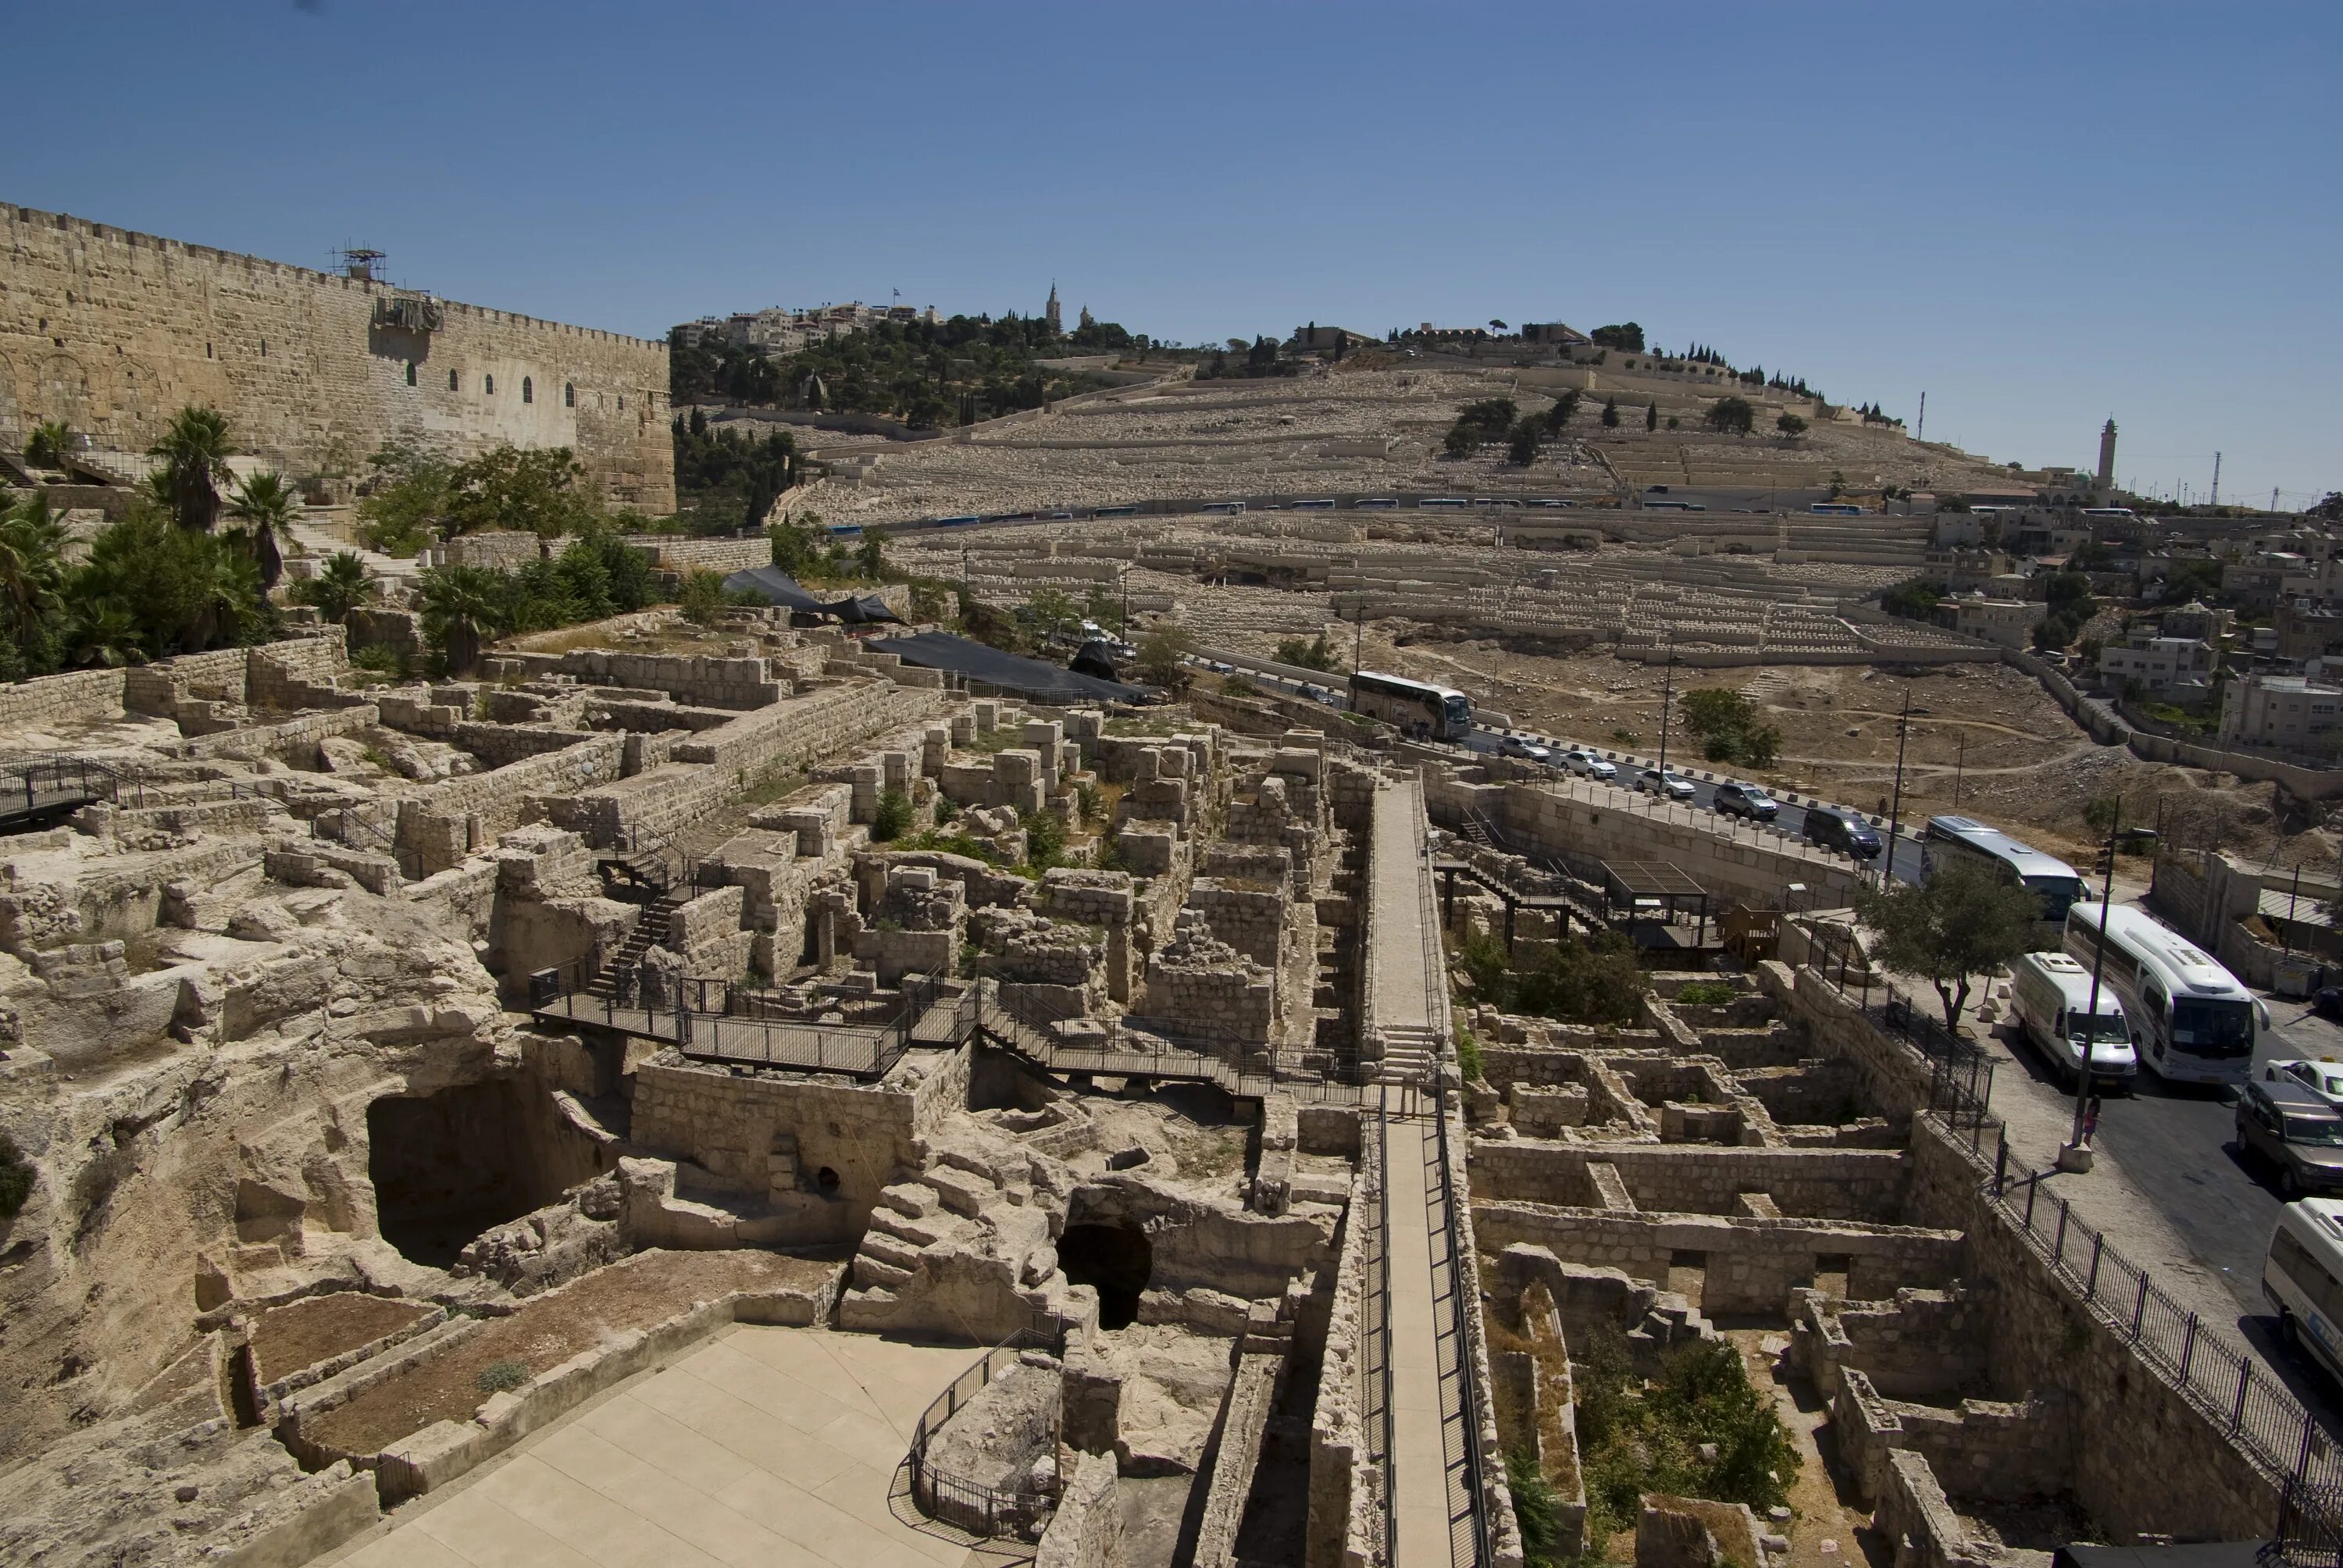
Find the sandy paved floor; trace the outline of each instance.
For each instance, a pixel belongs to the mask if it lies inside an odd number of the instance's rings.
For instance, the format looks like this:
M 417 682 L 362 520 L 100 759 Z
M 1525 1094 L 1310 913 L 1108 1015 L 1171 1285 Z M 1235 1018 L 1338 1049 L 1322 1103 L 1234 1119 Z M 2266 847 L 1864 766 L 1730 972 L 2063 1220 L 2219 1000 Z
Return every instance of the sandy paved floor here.
M 981 1352 L 967 1348 L 918 1346 L 828 1331 L 742 1326 L 691 1350 L 665 1370 L 636 1380 L 532 1438 L 444 1493 L 417 1501 L 332 1560 L 347 1568 L 711 1568 L 716 1564 L 855 1568 L 953 1568 L 1003 1560 L 910 1525 L 908 1502 L 889 1497 L 912 1425 L 927 1404 Z

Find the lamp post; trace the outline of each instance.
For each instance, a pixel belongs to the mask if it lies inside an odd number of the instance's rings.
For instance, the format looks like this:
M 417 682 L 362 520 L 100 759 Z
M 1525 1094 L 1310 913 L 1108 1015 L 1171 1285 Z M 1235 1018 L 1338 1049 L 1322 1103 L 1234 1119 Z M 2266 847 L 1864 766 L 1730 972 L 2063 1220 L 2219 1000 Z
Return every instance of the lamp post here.
M 1664 686 L 1664 701 L 1659 728 L 1660 742 L 1658 770 L 1661 779 L 1661 791 L 1665 791 L 1666 759 L 1669 718 L 1672 702 L 1673 672 L 1675 663 L 1672 632 L 1668 643 L 1668 654 Z
M 2075 1108 L 2069 1142 L 2060 1151 L 2056 1160 L 2059 1170 L 2077 1173 L 2090 1171 L 2094 1157 L 2087 1138 L 2087 1111 L 2092 1081 L 2091 1047 L 2097 1033 L 2097 1006 L 2101 991 L 2116 842 L 2120 830 L 2121 801 L 2118 795 L 2114 819 L 2103 854 L 2103 890 L 2094 950 L 2094 964 L 2085 1018 L 2080 1063 L 2077 1071 Z

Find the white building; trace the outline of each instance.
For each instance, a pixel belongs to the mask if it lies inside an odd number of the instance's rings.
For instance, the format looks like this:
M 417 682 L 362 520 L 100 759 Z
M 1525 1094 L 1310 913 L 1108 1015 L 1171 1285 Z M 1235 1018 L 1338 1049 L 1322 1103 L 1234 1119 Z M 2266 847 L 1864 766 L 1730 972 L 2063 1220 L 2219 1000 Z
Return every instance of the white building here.
M 2217 654 L 2202 639 L 2135 634 L 2127 644 L 2104 647 L 2100 652 L 2099 673 L 2102 684 L 2120 691 L 2135 681 L 2152 697 L 2190 699 L 2208 696 Z
M 2320 750 L 2319 740 L 2337 729 L 2343 715 L 2343 687 L 2317 682 L 2304 677 L 2250 675 L 2233 682 L 2225 691 L 2218 735 L 2224 744 L 2258 746 L 2293 751 Z
M 2020 650 L 2031 646 L 2034 628 L 2046 614 L 2042 604 L 2012 599 L 1963 598 L 1954 601 L 1953 628 L 1960 633 Z

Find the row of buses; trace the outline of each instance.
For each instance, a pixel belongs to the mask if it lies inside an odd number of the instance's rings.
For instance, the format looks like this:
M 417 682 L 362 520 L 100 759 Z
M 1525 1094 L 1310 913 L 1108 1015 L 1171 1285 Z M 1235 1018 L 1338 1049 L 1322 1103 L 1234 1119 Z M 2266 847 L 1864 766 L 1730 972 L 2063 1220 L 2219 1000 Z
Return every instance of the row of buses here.
M 2006 881 L 2032 890 L 2041 902 L 2039 934 L 2063 950 L 2066 961 L 2046 957 L 2022 962 L 2013 990 L 2021 1022 L 2053 1058 L 2079 1071 L 2081 1050 L 2088 1050 L 2093 1076 L 2128 1076 L 2106 1066 L 2109 1044 L 2163 1079 L 2185 1083 L 2243 1083 L 2270 1024 L 2268 1008 L 2217 960 L 2138 909 L 2086 901 L 2083 879 L 2071 866 L 1969 818 L 1949 816 L 1932 818 L 1921 833 L 1924 878 L 1954 859 L 1968 859 L 1992 867 Z M 2096 970 L 2101 998 L 2094 1010 L 2087 988 Z

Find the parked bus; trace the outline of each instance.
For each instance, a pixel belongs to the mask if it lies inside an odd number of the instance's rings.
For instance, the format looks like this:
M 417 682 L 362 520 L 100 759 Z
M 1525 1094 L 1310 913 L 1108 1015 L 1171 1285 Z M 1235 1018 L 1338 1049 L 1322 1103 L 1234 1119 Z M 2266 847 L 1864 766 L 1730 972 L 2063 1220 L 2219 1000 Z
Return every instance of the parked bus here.
M 1204 504 L 1199 510 L 1210 514 L 1236 515 L 1245 513 L 1248 504 L 1242 501 L 1221 501 Z
M 1292 510 L 1328 510 L 1335 508 L 1335 502 L 1330 498 L 1302 500 L 1292 503 Z
M 933 526 L 939 528 L 948 528 L 977 526 L 983 520 L 980 516 L 973 514 L 966 514 L 940 518 L 935 520 Z
M 1126 517 L 1136 515 L 1137 508 L 1131 505 L 1119 505 L 1096 508 L 1091 515 L 1096 518 Z
M 2063 925 L 2069 908 L 2084 890 L 2080 876 L 2071 866 L 1974 819 L 1957 816 L 1932 817 L 1920 833 L 1924 880 L 1940 866 L 1964 856 L 1991 866 L 2006 883 L 2020 884 L 2036 893 L 2042 902 L 2038 921 L 2054 926 Z
M 2282 1207 L 2262 1274 L 2263 1294 L 2279 1313 L 2281 1337 L 2317 1362 L 2329 1376 L 2343 1379 L 2343 1199 L 2310 1198 Z
M 2140 1062 L 2168 1081 L 2239 1083 L 2248 1077 L 2258 1040 L 2267 1038 L 2271 1026 L 2268 1009 L 2215 960 L 2137 908 L 2076 902 L 2067 912 L 2064 946 L 2087 972 L 2104 947 L 2103 979 L 2119 995 Z
M 1367 498 L 1356 500 L 1353 504 L 1353 509 L 1393 509 L 1399 506 L 1398 499 L 1391 498 Z
M 1468 508 L 1472 503 L 1468 498 L 1437 498 L 1426 497 L 1417 498 L 1416 505 L 1418 508 Z
M 1639 503 L 1643 509 L 1661 509 L 1687 512 L 1705 511 L 1708 508 L 1703 503 L 1669 499 L 1657 500 L 1644 499 Z
M 1460 690 L 1362 669 L 1352 676 L 1350 685 L 1353 710 L 1393 725 L 1408 735 L 1459 743 L 1469 738 L 1473 726 L 1470 699 Z
M 1859 504 L 1839 501 L 1826 501 L 1809 504 L 1810 515 L 1827 516 L 1864 516 L 1864 509 Z

